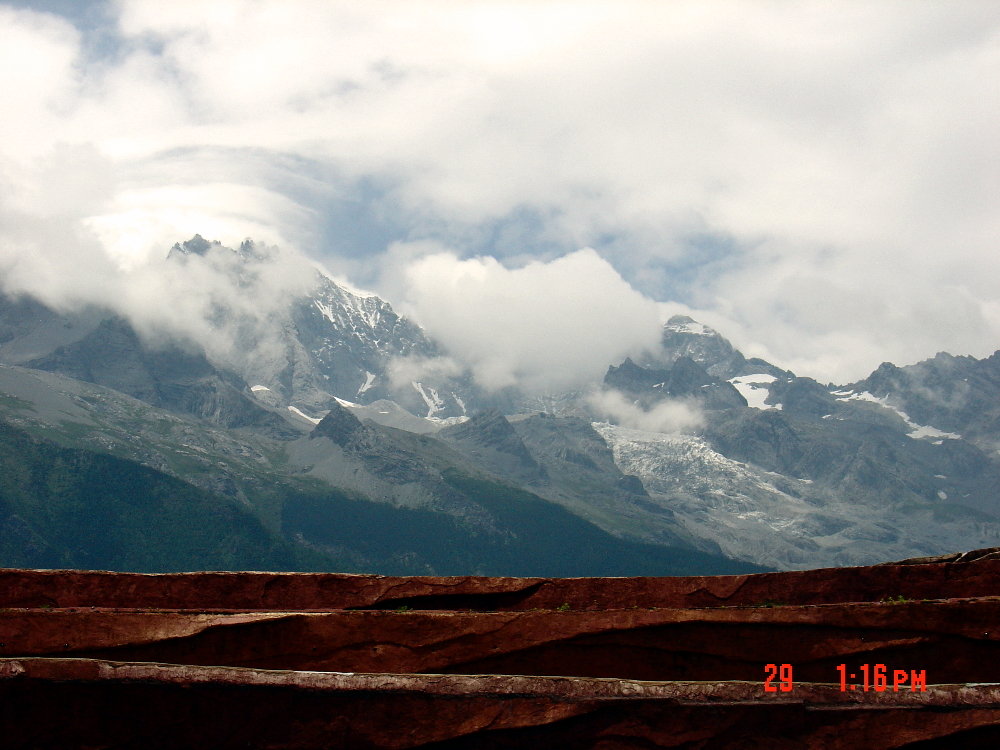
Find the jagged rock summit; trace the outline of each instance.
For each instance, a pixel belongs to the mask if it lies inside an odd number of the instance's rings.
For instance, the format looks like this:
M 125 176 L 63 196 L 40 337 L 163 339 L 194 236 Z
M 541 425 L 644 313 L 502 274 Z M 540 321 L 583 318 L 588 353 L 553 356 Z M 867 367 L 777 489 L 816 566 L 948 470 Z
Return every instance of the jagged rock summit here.
M 648 409 L 660 401 L 671 399 L 691 399 L 707 409 L 723 409 L 747 405 L 747 400 L 730 382 L 724 381 L 712 375 L 700 363 L 685 355 L 674 359 L 668 368 L 642 367 L 628 358 L 618 367 L 610 366 L 604 380 L 605 385 L 632 396 L 640 404 Z
M 661 340 L 662 352 L 658 359 L 668 364 L 672 364 L 678 360 L 685 357 L 703 366 L 710 375 L 724 379 L 741 374 L 747 362 L 742 354 L 734 348 L 730 342 L 713 329 L 685 315 L 673 315 L 664 326 Z

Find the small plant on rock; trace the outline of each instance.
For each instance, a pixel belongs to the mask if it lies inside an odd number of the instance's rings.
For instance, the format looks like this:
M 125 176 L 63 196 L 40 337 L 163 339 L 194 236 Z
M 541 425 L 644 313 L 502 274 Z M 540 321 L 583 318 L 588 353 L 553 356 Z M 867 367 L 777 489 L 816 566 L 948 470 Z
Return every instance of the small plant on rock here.
M 894 597 L 890 596 L 883 597 L 879 602 L 886 603 L 905 603 L 911 600 L 901 594 Z

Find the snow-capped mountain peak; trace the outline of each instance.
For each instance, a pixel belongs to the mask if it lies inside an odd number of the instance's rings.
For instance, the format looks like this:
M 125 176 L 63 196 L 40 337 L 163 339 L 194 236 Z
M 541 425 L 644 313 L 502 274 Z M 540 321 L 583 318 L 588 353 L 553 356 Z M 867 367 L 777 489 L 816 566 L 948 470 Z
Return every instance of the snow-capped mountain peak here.
M 705 368 L 711 376 L 726 379 L 742 374 L 747 360 L 730 342 L 713 329 L 685 315 L 675 315 L 669 319 L 663 328 L 660 351 L 657 358 L 662 364 L 672 364 L 683 357 L 687 357 Z
M 300 254 L 244 240 L 237 251 L 199 236 L 174 245 L 167 258 L 181 279 L 188 273 L 205 282 L 204 308 L 221 337 L 235 340 L 231 352 L 215 352 L 216 364 L 270 390 L 254 392 L 257 398 L 271 405 L 300 407 L 313 414 L 323 414 L 337 398 L 365 403 L 388 398 L 415 412 L 424 414 L 430 407 L 436 417 L 464 416 L 464 403 L 474 402 L 466 382 L 422 372 L 418 377 L 392 377 L 393 366 L 400 362 L 427 362 L 440 357 L 440 350 L 419 326 L 397 313 L 389 303 L 374 294 L 354 288 Z M 432 408 L 427 405 L 428 394 L 438 394 Z
M 664 332 L 689 334 L 699 336 L 719 336 L 718 332 L 711 328 L 685 315 L 673 315 L 664 326 Z

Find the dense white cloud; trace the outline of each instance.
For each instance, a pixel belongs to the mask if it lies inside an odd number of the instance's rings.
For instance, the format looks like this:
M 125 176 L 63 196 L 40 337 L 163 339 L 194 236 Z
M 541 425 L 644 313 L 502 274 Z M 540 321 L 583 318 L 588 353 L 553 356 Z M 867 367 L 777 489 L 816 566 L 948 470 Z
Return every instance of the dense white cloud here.
M 359 179 L 374 179 L 386 189 L 380 200 L 406 240 L 432 239 L 466 255 L 454 242 L 475 228 L 531 208 L 550 247 L 544 260 L 589 245 L 597 248 L 632 284 L 665 301 L 668 292 L 746 349 L 822 379 L 858 378 L 885 358 L 908 362 L 942 349 L 984 355 L 1000 345 L 1000 142 L 994 131 L 1000 116 L 1000 7 L 993 0 L 845 2 L 525 1 L 322 3 L 305 0 L 219 0 L 197 4 L 120 0 L 108 6 L 115 45 L 103 52 L 60 17 L 0 6 L 0 85 L 6 104 L 0 127 L 0 260 L 5 286 L 28 287 L 65 301 L 100 293 L 119 266 L 133 272 L 173 242 L 199 232 L 232 245 L 246 235 L 316 254 L 324 201 Z M 518 369 L 475 355 L 483 376 L 500 383 Z M 306 173 L 311 163 L 344 182 L 326 186 Z M 370 263 L 388 270 L 381 287 L 395 290 L 391 256 Z M 726 245 L 724 254 L 707 252 L 704 239 Z M 406 294 L 412 303 L 427 296 L 416 288 Z M 498 279 L 503 270 L 476 259 Z M 521 361 L 544 361 L 527 350 Z M 536 251 L 525 246 L 519 264 Z
M 316 285 L 316 268 L 298 253 L 258 244 L 250 258 L 243 259 L 229 248 L 215 244 L 202 255 L 188 254 L 137 267 L 117 277 L 117 296 L 109 302 L 113 308 L 129 317 L 142 335 L 153 340 L 164 334 L 199 343 L 211 359 L 229 364 L 240 373 L 252 373 L 255 360 L 278 358 L 285 355 L 286 347 L 281 326 L 289 297 L 304 294 Z
M 1000 347 L 997 293 L 975 279 L 975 267 L 983 271 L 993 265 L 985 259 L 974 261 L 960 273 L 947 267 L 946 258 L 906 257 L 906 252 L 882 255 L 848 251 L 802 260 L 795 253 L 760 259 L 737 274 L 727 275 L 706 284 L 716 300 L 716 310 L 701 317 L 740 345 L 748 356 L 759 356 L 820 380 L 844 383 L 864 377 L 883 360 L 905 365 L 932 356 L 939 351 L 987 356 Z
M 492 258 L 461 259 L 447 252 L 423 256 L 406 266 L 404 310 L 411 313 L 452 355 L 469 364 L 479 383 L 492 390 L 516 384 L 538 393 L 576 387 L 601 379 L 610 362 L 619 362 L 624 356 L 657 345 L 661 323 L 659 305 L 633 290 L 603 258 L 588 248 L 548 262 L 536 262 L 511 270 Z
M 666 400 L 656 404 L 647 410 L 614 389 L 590 392 L 587 398 L 588 405 L 593 409 L 595 414 L 619 425 L 639 430 L 672 434 L 677 433 L 685 433 L 703 426 L 705 421 L 703 413 L 696 403 L 686 400 Z

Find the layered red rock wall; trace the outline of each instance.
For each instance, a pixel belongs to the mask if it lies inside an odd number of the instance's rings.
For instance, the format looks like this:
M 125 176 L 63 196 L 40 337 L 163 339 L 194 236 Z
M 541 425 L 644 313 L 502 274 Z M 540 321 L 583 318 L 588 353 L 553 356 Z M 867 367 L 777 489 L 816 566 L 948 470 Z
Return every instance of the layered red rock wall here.
M 1000 681 L 1000 598 L 919 603 L 692 609 L 557 611 L 546 610 L 491 613 L 424 611 L 388 612 L 373 611 L 198 614 L 191 612 L 140 612 L 128 610 L 9 610 L 0 614 L 0 656 L 45 656 L 277 669 L 370 672 L 549 675 L 629 678 L 643 680 L 763 680 L 765 663 L 791 663 L 799 681 L 830 682 L 838 680 L 837 664 L 883 663 L 896 668 L 925 670 L 935 683 Z
M 207 573 L 150 576 L 78 571 L 0 571 L 0 747 L 528 748 L 778 747 L 870 748 L 999 747 L 1000 738 L 1000 555 L 989 551 L 958 560 L 760 575 L 686 578 L 578 579 L 403 578 L 307 574 Z M 897 689 L 863 690 L 860 675 L 880 664 L 908 678 Z M 774 664 L 773 692 L 765 691 L 766 664 Z M 856 688 L 840 685 L 842 663 Z M 927 681 L 926 691 L 908 684 L 917 674 Z
M 753 606 L 769 604 L 818 604 L 877 601 L 891 597 L 918 600 L 943 597 L 958 598 L 997 594 L 1000 554 L 986 549 L 957 562 L 885 565 L 750 575 L 655 578 L 573 578 L 395 577 L 368 575 L 220 572 L 152 575 L 90 571 L 42 571 L 0 570 L 0 607 L 116 607 L 182 609 L 294 611 L 363 608 L 397 608 L 490 611 L 528 609 L 554 609 L 565 604 L 573 609 Z

